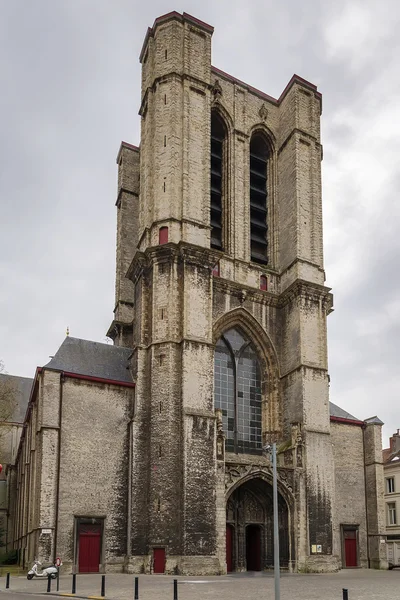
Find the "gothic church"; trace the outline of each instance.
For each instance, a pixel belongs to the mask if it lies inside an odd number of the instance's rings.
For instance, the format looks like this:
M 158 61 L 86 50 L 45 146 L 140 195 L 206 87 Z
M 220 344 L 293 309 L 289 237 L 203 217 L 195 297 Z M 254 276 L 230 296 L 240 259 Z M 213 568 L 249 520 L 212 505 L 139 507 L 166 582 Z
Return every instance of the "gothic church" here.
M 210 65 L 213 27 L 187 14 L 173 12 L 158 18 L 147 32 L 142 49 L 141 139 L 139 147 L 123 142 L 118 153 L 116 291 L 114 317 L 108 333 L 115 346 L 67 337 L 50 363 L 37 369 L 30 393 L 23 432 L 15 459 L 7 471 L 13 501 L 10 510 L 11 533 L 22 563 L 61 556 L 65 567 L 75 572 L 105 572 L 207 574 L 266 569 L 273 566 L 272 469 L 265 445 L 275 441 L 278 446 L 278 479 L 280 563 L 284 570 L 330 571 L 353 566 L 384 568 L 385 560 L 381 422 L 375 417 L 362 421 L 329 402 L 326 323 L 334 301 L 326 284 L 323 260 L 320 131 L 321 95 L 316 86 L 294 74 L 278 100 Z

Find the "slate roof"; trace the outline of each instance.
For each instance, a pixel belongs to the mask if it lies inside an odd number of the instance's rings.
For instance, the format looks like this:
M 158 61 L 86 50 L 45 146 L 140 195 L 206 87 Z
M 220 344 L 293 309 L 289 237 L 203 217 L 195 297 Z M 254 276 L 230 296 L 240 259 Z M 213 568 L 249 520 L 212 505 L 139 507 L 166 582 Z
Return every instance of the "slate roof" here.
M 389 448 L 382 450 L 383 454 L 383 462 L 385 465 L 389 465 L 393 463 L 399 462 L 400 465 L 400 450 L 394 451 L 390 448 Z
M 122 382 L 132 383 L 132 379 L 129 368 L 129 358 L 132 353 L 132 349 L 119 347 L 102 343 L 80 339 L 68 336 L 64 341 L 53 358 L 43 367 L 77 374 L 84 375 Z
M 15 398 L 16 402 L 14 413 L 9 420 L 11 422 L 23 424 L 30 396 L 33 380 L 34 379 L 29 378 L 14 376 L 6 374 L 0 374 L 0 383 L 4 382 L 6 387 L 10 386 L 10 390 Z
M 359 420 L 358 418 L 352 415 L 338 406 L 331 402 L 329 402 L 330 414 L 331 417 L 336 417 L 351 420 Z

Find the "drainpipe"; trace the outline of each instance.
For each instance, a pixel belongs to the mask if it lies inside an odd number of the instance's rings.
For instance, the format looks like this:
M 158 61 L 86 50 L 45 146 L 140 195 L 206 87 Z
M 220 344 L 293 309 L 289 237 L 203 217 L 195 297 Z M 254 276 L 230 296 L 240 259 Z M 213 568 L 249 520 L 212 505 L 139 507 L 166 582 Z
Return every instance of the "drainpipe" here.
M 53 552 L 53 564 L 55 563 L 57 556 L 58 525 L 59 511 L 59 503 L 60 481 L 60 473 L 61 451 L 61 434 L 62 416 L 63 394 L 64 374 L 62 371 L 60 374 L 60 384 L 59 407 L 58 436 L 57 455 L 57 473 L 56 496 L 55 519 L 54 535 Z
M 129 445 L 128 460 L 128 475 L 127 479 L 128 483 L 127 506 L 127 520 L 126 547 L 126 551 L 127 561 L 131 551 L 131 524 L 132 520 L 131 516 L 132 500 L 132 454 L 133 428 L 133 415 L 131 415 L 128 426 L 128 441 Z
M 370 559 L 369 538 L 369 526 L 368 509 L 367 488 L 366 483 L 367 485 L 366 459 L 365 442 L 365 436 L 364 434 L 366 426 L 363 423 L 362 430 L 363 449 L 364 469 L 364 492 L 365 500 L 366 522 L 367 548 L 367 554 L 368 568 L 370 568 Z

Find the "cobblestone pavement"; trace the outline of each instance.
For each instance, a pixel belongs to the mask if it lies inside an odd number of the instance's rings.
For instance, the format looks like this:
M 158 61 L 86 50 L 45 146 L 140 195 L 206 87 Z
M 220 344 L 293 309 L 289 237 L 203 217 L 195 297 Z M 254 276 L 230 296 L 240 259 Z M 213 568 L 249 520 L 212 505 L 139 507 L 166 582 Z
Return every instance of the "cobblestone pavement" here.
M 400 600 L 400 570 L 386 571 L 356 570 L 346 570 L 333 574 L 283 574 L 281 578 L 281 600 L 342 600 L 342 588 L 348 589 L 348 600 Z M 207 600 L 216 597 L 220 600 L 235 600 L 235 598 L 249 600 L 274 600 L 274 583 L 273 574 L 247 573 L 218 577 L 178 577 L 178 600 Z M 161 575 L 146 576 L 142 574 L 139 578 L 139 600 L 173 600 L 173 577 Z M 113 600 L 134 600 L 134 576 L 123 574 L 106 574 L 106 598 Z M 11 577 L 10 592 L 18 592 L 19 598 L 32 598 L 31 594 L 46 594 L 47 582 L 43 580 L 28 581 L 25 577 Z M 101 575 L 77 575 L 77 597 L 100 596 Z M 72 576 L 60 576 L 60 594 L 71 592 Z M 5 598 L 5 577 L 0 578 L 0 592 Z M 52 595 L 56 593 L 56 582 L 52 582 Z

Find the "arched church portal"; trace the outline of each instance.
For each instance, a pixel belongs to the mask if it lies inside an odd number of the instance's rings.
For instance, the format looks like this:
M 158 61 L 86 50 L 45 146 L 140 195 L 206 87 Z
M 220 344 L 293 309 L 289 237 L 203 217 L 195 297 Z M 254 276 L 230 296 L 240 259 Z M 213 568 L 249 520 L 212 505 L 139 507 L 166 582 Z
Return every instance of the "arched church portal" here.
M 226 559 L 228 572 L 240 571 L 259 571 L 273 567 L 274 563 L 273 548 L 273 507 L 272 486 L 264 480 L 257 477 L 246 482 L 235 489 L 227 500 L 226 517 Z M 280 560 L 280 568 L 287 568 L 289 564 L 289 517 L 287 503 L 278 492 Z

